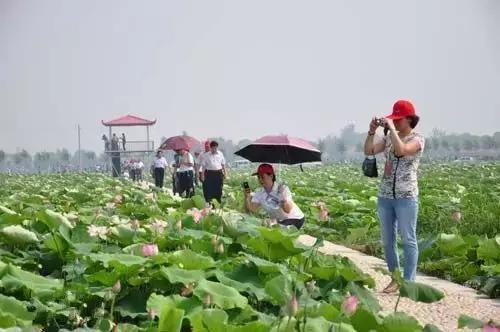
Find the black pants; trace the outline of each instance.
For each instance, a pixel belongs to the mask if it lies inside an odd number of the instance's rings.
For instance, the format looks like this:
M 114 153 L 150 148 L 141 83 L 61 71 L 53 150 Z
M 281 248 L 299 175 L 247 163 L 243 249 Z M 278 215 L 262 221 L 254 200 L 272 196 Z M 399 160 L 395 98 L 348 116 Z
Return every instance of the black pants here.
M 177 172 L 178 182 L 177 181 L 178 186 L 177 191 L 181 196 L 185 194 L 186 197 L 192 197 L 194 194 L 194 184 L 193 179 L 194 175 L 194 171 L 185 171 L 183 172 Z
M 203 183 L 203 191 L 206 202 L 210 202 L 214 199 L 221 203 L 222 192 L 223 186 L 223 174 L 222 170 L 206 170 L 204 174 L 205 175 L 205 179 Z
M 160 188 L 164 187 L 163 186 L 165 169 L 160 167 L 156 167 L 154 170 L 155 185 Z
M 300 229 L 303 225 L 305 221 L 305 218 L 301 218 L 303 219 L 286 219 L 278 222 L 279 224 L 287 226 L 289 225 L 293 225 L 294 226 L 298 229 Z

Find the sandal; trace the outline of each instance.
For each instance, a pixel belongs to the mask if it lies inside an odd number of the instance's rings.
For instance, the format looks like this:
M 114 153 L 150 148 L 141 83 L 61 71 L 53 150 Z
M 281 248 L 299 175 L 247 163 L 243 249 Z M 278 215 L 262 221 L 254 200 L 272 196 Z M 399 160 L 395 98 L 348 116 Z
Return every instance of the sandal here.
M 391 280 L 391 281 L 382 292 L 387 294 L 397 292 L 399 290 L 399 286 L 395 280 Z

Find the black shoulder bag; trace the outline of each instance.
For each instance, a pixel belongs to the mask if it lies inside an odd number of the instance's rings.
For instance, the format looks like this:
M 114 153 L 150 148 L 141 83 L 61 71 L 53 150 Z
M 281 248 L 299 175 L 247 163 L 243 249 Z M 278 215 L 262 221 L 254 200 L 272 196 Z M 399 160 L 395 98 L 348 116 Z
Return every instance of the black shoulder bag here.
M 378 171 L 375 156 L 367 156 L 364 161 L 362 165 L 363 174 L 368 177 L 372 177 L 373 178 L 378 177 Z

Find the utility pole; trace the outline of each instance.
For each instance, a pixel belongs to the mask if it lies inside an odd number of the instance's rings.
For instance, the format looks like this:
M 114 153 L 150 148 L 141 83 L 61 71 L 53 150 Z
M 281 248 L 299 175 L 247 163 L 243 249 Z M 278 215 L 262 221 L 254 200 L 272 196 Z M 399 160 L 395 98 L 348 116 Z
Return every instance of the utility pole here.
M 78 125 L 78 155 L 79 171 L 81 171 L 81 129 L 79 123 Z

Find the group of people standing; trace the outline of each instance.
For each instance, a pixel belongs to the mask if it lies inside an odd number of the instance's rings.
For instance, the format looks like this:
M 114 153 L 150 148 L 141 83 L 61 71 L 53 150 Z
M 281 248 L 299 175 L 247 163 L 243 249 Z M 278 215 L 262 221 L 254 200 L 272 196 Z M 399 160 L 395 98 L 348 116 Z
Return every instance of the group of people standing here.
M 174 194 L 178 194 L 185 197 L 192 197 L 195 193 L 195 186 L 199 181 L 202 185 L 205 200 L 210 203 L 214 199 L 220 203 L 222 198 L 223 185 L 226 174 L 226 163 L 225 158 L 222 152 L 218 150 L 218 143 L 214 141 L 205 141 L 205 151 L 197 156 L 196 160 L 193 156 L 187 149 L 176 150 L 172 167 L 172 184 Z M 153 166 L 153 175 L 155 179 L 155 185 L 160 188 L 163 187 L 165 172 L 170 169 L 168 163 L 163 155 L 163 151 L 158 151 Z
M 134 181 L 142 181 L 143 177 L 142 178 L 142 174 L 144 167 L 144 163 L 140 160 L 136 159 L 132 159 L 125 163 L 124 168 L 128 170 L 129 175 L 133 182 Z
M 118 137 L 114 132 L 110 140 L 104 133 L 102 136 L 102 140 L 104 141 L 104 145 L 105 151 L 119 151 L 120 149 L 120 141 L 122 146 L 122 150 L 125 151 L 126 149 L 126 137 L 124 133 L 122 133 L 121 137 Z

